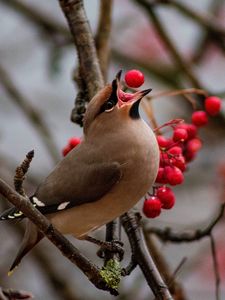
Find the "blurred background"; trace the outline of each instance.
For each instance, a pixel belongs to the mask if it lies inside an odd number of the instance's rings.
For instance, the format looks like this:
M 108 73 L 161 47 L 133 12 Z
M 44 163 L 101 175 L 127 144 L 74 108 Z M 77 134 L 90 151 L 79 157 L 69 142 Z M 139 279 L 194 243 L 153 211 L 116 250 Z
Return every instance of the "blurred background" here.
M 0 176 L 12 186 L 15 167 L 19 165 L 29 150 L 34 149 L 35 153 L 26 181 L 26 191 L 29 196 L 62 156 L 62 150 L 71 136 L 82 136 L 82 128 L 70 122 L 70 116 L 76 94 L 76 88 L 72 79 L 72 74 L 77 62 L 74 45 L 71 43 L 65 19 L 58 2 L 54 0 L 0 0 L 0 125 Z M 143 1 L 113 0 L 112 30 L 110 39 L 111 59 L 107 80 L 111 81 L 118 70 L 139 69 L 145 74 L 146 80 L 143 88 L 152 88 L 154 93 L 185 88 L 198 87 L 223 98 L 225 93 L 225 0 L 176 0 L 169 4 L 164 1 Z M 33 293 L 36 299 L 44 300 L 61 299 L 114 299 L 107 293 L 96 290 L 80 271 L 60 254 L 58 250 L 45 239 L 23 261 L 20 266 L 10 278 L 6 274 L 17 251 L 22 235 L 22 222 L 0 223 L 0 286 L 27 290 Z M 185 184 L 174 189 L 178 202 L 172 210 L 163 212 L 159 219 L 147 220 L 148 226 L 169 227 L 178 230 L 204 228 L 217 212 L 220 204 L 224 200 L 225 170 L 225 112 L 223 103 L 221 116 L 210 121 L 208 126 L 199 132 L 204 145 L 197 158 L 190 166 L 190 170 L 185 175 Z M 215 284 L 209 238 L 189 244 L 156 243 L 169 265 L 172 273 L 184 257 L 187 261 L 180 269 L 176 279 L 182 284 L 188 300 L 215 299 Z M 158 124 L 162 124 L 173 118 L 183 118 L 189 122 L 193 107 L 182 97 L 163 97 L 153 100 L 154 113 Z M 150 299 L 148 287 L 140 271 L 136 269 L 130 276 L 121 281 L 119 299 Z M 221 299 L 225 299 L 225 258 L 224 219 L 214 230 L 221 282 Z M 84 1 L 87 14 L 94 34 L 97 28 L 100 0 Z M 83 253 L 99 264 L 103 264 L 96 256 L 96 247 L 84 242 L 79 242 L 71 239 Z M 143 3 L 156 2 L 151 14 Z M 8 203 L 2 199 L 0 203 L 1 212 L 7 207 Z M 124 265 L 129 259 L 129 248 L 127 244 Z M 104 238 L 104 231 L 94 234 L 98 237 Z M 143 200 L 137 205 L 141 209 Z

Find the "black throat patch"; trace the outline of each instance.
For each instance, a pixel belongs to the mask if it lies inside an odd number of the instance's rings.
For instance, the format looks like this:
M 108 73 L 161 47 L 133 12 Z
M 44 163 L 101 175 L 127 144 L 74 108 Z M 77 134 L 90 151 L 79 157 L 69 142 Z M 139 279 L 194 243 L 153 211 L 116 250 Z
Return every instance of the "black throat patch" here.
M 130 109 L 129 114 L 129 116 L 133 119 L 139 119 L 140 117 L 139 110 L 139 106 L 141 99 L 138 100 L 134 103 L 133 104 Z

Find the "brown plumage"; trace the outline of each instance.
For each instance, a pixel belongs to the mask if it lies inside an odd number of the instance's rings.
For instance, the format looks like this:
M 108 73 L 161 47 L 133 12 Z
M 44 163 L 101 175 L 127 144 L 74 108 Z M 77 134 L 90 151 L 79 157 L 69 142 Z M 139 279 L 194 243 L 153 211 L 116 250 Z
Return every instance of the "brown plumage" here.
M 139 117 L 138 106 L 141 98 L 151 90 L 135 93 L 128 102 L 123 102 L 120 97 L 120 90 L 119 77 L 112 84 L 105 87 L 89 102 L 84 120 L 84 135 L 82 143 L 71 151 L 56 167 L 38 188 L 32 200 L 41 211 L 46 214 L 53 224 L 64 234 L 71 234 L 78 238 L 83 238 L 87 234 L 114 219 L 130 209 L 145 195 L 155 180 L 159 162 L 159 150 L 154 134 L 149 126 Z M 12 269 L 19 263 L 22 258 L 42 237 L 38 232 L 35 226 L 30 227 L 28 222 L 27 230 L 20 250 L 14 263 L 11 268 Z M 5 220 L 7 215 L 3 215 Z

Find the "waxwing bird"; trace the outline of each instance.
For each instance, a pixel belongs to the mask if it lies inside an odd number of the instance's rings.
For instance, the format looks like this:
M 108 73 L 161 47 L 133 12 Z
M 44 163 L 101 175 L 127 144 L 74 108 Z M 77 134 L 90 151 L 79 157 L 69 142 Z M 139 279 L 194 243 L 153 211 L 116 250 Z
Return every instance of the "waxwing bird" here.
M 120 85 L 120 71 L 111 84 L 107 85 L 95 95 L 88 105 L 84 118 L 84 135 L 81 143 L 59 162 L 51 173 L 40 185 L 30 200 L 36 208 L 46 215 L 55 227 L 64 234 L 71 234 L 81 239 L 94 230 L 109 222 L 131 209 L 148 191 L 155 180 L 159 163 L 159 150 L 154 133 L 139 115 L 139 104 L 141 100 L 150 90 L 139 91 L 133 94 L 122 92 Z M 31 221 L 27 220 L 27 225 L 25 234 L 17 256 L 10 270 L 14 269 L 19 263 L 25 254 L 31 250 L 44 236 Z M 15 208 L 11 208 L 0 216 L 0 220 L 23 218 L 22 212 Z

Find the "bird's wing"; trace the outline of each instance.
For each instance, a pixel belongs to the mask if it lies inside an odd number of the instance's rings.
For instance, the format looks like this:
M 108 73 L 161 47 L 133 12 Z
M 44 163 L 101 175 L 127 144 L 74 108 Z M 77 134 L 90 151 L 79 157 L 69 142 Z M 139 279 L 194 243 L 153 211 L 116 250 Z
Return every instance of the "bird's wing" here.
M 56 167 L 38 188 L 34 195 L 30 199 L 34 206 L 39 209 L 42 213 L 46 214 L 69 208 L 86 203 L 98 200 L 104 195 L 111 190 L 116 183 L 120 181 L 122 174 L 121 165 L 117 162 L 96 162 L 97 160 L 94 153 L 89 150 L 88 151 L 84 151 L 83 147 L 78 146 L 70 152 Z M 0 215 L 0 220 L 20 218 L 24 217 L 23 213 L 14 207 Z
M 69 153 L 67 157 L 61 162 L 38 188 L 32 200 L 39 208 L 44 213 L 50 213 L 57 210 L 61 210 L 97 200 L 110 191 L 115 184 L 120 181 L 122 176 L 121 165 L 117 162 L 93 162 L 94 159 L 92 154 L 86 154 L 84 159 L 81 155 L 81 150 L 77 149 L 74 153 Z

